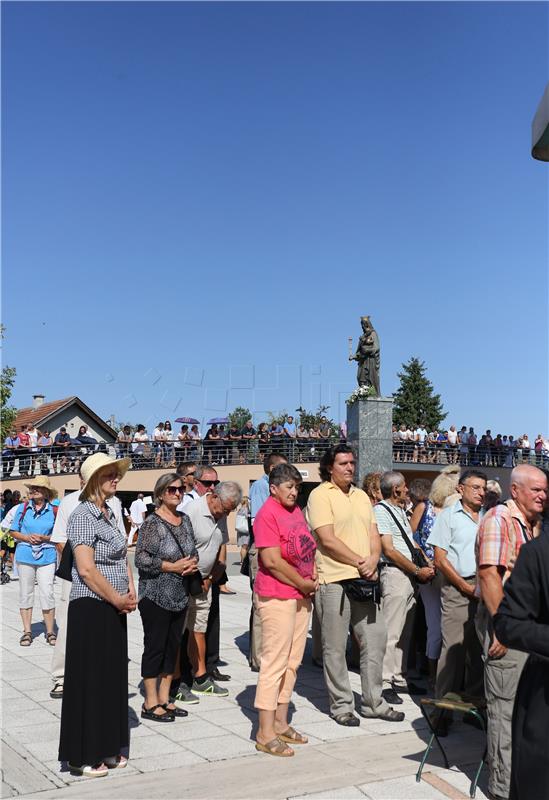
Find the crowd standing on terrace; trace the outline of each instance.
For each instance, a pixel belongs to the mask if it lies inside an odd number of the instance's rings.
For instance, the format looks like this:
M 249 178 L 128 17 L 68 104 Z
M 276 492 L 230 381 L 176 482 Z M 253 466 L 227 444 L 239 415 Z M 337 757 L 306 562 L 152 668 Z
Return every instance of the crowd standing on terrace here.
M 15 545 L 22 627 L 21 648 L 33 645 L 32 616 L 36 580 L 49 644 L 54 648 L 51 697 L 62 699 L 59 757 L 75 773 L 91 779 L 128 765 L 128 715 L 127 615 L 139 609 L 144 632 L 142 718 L 158 724 L 185 724 L 187 704 L 229 695 L 230 675 L 219 670 L 220 596 L 227 581 L 228 514 L 242 508 L 249 525 L 240 528 L 244 575 L 249 575 L 252 589 L 249 653 L 250 670 L 258 673 L 255 704 L 259 717 L 255 748 L 269 756 L 290 757 L 308 738 L 290 724 L 288 712 L 304 651 L 312 616 L 313 660 L 323 670 L 331 720 L 340 726 L 357 727 L 363 718 L 403 722 L 402 695 L 473 698 L 477 707 L 487 709 L 489 787 L 492 797 L 517 800 L 549 797 L 549 602 L 549 522 L 547 473 L 532 464 L 518 464 L 510 475 L 510 496 L 503 501 L 501 487 L 477 466 L 449 463 L 433 482 L 418 478 L 408 485 L 399 471 L 368 474 L 359 489 L 355 482 L 356 463 L 352 448 L 342 442 L 325 450 L 320 460 L 321 483 L 311 491 L 303 510 L 298 503 L 302 478 L 283 449 L 264 454 L 264 476 L 251 484 L 247 503 L 237 482 L 220 482 L 214 464 L 186 461 L 160 476 L 153 490 L 154 506 L 131 510 L 137 536 L 135 563 L 139 577 L 137 588 L 127 557 L 131 520 L 126 521 L 115 492 L 132 460 L 95 452 L 80 465 L 80 489 L 59 501 L 48 476 L 29 477 L 23 502 L 3 492 L 1 525 Z M 361 694 L 357 705 L 349 682 L 348 637 L 361 678 Z M 435 711 L 429 722 L 441 738 L 454 722 L 450 711 Z M 57 609 L 53 607 L 55 563 L 62 590 Z
M 250 418 L 242 427 L 222 423 L 210 425 L 202 436 L 198 424 L 184 424 L 176 431 L 169 420 L 159 421 L 151 433 L 141 424 L 134 426 L 126 425 L 119 431 L 115 445 L 117 458 L 130 458 L 132 468 L 139 469 L 176 467 L 189 460 L 214 466 L 253 463 L 260 463 L 266 452 L 273 449 L 280 450 L 293 462 L 319 461 L 326 449 L 338 441 L 346 441 L 346 424 L 336 425 L 323 416 L 312 426 L 303 425 L 290 415 L 279 422 L 254 424 Z M 422 426 L 405 426 L 393 426 L 393 461 L 404 463 L 449 464 L 511 468 L 520 463 L 531 463 L 539 467 L 549 466 L 549 435 L 538 434 L 532 442 L 527 434 L 519 436 L 492 434 L 490 429 L 478 437 L 473 427 L 462 426 L 459 431 L 454 424 L 446 430 L 428 430 Z M 81 425 L 76 437 L 71 437 L 64 426 L 53 437 L 48 430 L 41 431 L 24 424 L 19 430 L 13 429 L 4 440 L 1 460 L 3 479 L 11 477 L 17 460 L 19 475 L 76 473 L 84 458 L 96 452 L 108 452 L 110 446 L 90 435 L 86 425 Z

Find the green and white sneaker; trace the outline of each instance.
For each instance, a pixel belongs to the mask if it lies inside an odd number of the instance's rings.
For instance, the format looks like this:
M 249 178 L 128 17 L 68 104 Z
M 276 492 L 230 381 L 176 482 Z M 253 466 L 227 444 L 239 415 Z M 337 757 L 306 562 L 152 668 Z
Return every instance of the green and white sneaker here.
M 199 698 L 195 696 L 185 684 L 180 684 L 179 690 L 174 697 L 170 697 L 170 701 L 175 704 L 179 703 L 187 705 L 199 703 Z
M 230 694 L 227 689 L 221 687 L 210 678 L 209 678 L 201 683 L 197 683 L 194 679 L 191 689 L 193 694 L 205 695 L 219 697 L 226 697 Z

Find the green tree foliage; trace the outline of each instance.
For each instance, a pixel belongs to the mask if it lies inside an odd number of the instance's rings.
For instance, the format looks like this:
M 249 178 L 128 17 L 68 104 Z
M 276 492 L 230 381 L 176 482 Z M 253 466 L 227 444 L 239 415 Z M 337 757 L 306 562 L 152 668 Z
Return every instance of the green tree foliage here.
M 8 404 L 11 397 L 15 381 L 16 371 L 15 367 L 4 366 L 1 371 L 0 380 L 0 433 L 2 443 L 13 426 L 17 412 L 16 408 Z M 4 339 L 5 333 L 5 327 L 0 324 L 0 339 Z
M 322 417 L 325 417 L 330 425 L 332 437 L 336 438 L 338 437 L 339 425 L 326 415 L 330 406 L 323 405 L 319 405 L 317 412 L 309 411 L 300 406 L 296 411 L 299 416 L 299 424 L 309 430 L 315 426 L 320 426 Z
M 403 424 L 413 426 L 421 425 L 430 430 L 438 429 L 446 414 L 439 394 L 435 394 L 433 386 L 426 376 L 426 370 L 425 363 L 413 356 L 408 362 L 402 365 L 402 371 L 397 374 L 400 380 L 400 386 L 394 394 L 393 420 L 396 425 Z
M 248 408 L 242 407 L 236 407 L 228 416 L 229 422 L 229 426 L 238 428 L 239 430 L 243 428 L 245 424 L 248 420 L 253 418 L 252 412 Z

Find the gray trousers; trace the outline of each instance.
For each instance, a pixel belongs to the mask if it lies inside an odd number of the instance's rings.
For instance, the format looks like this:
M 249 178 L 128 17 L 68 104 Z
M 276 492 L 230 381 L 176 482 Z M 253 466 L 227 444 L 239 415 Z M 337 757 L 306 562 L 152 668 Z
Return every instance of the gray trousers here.
M 380 579 L 382 599 L 381 608 L 387 632 L 387 644 L 384 655 L 382 672 L 383 688 L 400 687 L 406 687 L 406 667 L 415 611 L 415 587 L 411 578 L 399 568 L 391 566 L 385 566 L 381 571 Z
M 252 603 L 250 615 L 249 632 L 249 655 L 248 659 L 251 666 L 260 668 L 261 641 L 261 623 L 259 614 L 256 605 L 256 596 L 253 590 L 253 585 L 259 569 L 258 560 L 258 552 L 254 542 L 249 549 L 250 571 L 250 582 L 252 589 Z
M 55 578 L 60 582 L 61 588 L 61 595 L 56 607 L 55 617 L 58 628 L 57 637 L 52 658 L 52 676 L 53 682 L 63 684 L 64 680 L 65 657 L 67 626 L 67 619 L 70 593 L 72 586 L 72 582 L 59 578 Z
M 441 699 L 447 692 L 464 693 L 476 697 L 482 697 L 484 693 L 483 669 L 480 646 L 475 626 L 475 617 L 479 601 L 464 596 L 445 579 L 441 591 L 441 621 L 442 647 L 438 665 L 436 683 L 436 697 Z M 472 585 L 476 584 L 476 578 L 472 578 L 467 580 Z
M 386 644 L 386 632 L 381 612 L 373 602 L 350 601 L 339 582 L 320 586 L 315 598 L 315 606 L 321 629 L 324 675 L 329 696 L 331 716 L 338 716 L 355 710 L 354 698 L 350 683 L 346 661 L 346 648 L 349 626 L 352 625 L 360 647 L 360 666 L 361 690 L 360 713 L 367 717 L 374 717 L 389 710 L 389 706 L 381 696 L 382 684 L 382 662 Z
M 480 602 L 476 618 L 477 633 L 482 647 L 485 670 L 484 676 L 488 726 L 487 735 L 487 759 L 489 767 L 489 779 L 488 788 L 495 795 L 508 798 L 510 790 L 512 745 L 512 720 L 514 701 L 521 673 L 528 656 L 526 653 L 510 649 L 505 656 L 496 660 L 487 655 L 492 642 L 493 627 L 489 612 Z

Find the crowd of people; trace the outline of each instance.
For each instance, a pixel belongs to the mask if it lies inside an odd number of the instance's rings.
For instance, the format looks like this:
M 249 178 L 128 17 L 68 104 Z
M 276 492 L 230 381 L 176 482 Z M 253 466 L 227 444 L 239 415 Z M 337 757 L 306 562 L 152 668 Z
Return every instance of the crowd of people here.
M 119 431 L 114 448 L 118 458 L 129 458 L 134 469 L 178 467 L 181 463 L 191 460 L 216 466 L 260 462 L 267 451 L 274 448 L 285 452 L 290 459 L 299 462 L 317 460 L 334 440 L 345 438 L 345 426 L 335 426 L 322 416 L 316 424 L 309 426 L 298 423 L 291 414 L 278 422 L 262 422 L 255 426 L 250 418 L 242 427 L 222 423 L 212 424 L 202 436 L 198 424 L 183 424 L 176 433 L 170 421 L 159 421 L 151 433 L 141 424 L 134 426 L 126 425 Z M 64 425 L 54 437 L 48 430 L 40 431 L 33 426 L 22 425 L 19 430 L 13 429 L 4 440 L 1 460 L 3 478 L 11 477 L 17 460 L 19 477 L 28 477 L 38 472 L 45 474 L 77 473 L 82 461 L 94 452 L 109 452 L 110 445 L 91 436 L 86 425 L 80 426 L 77 437 L 71 437 Z
M 544 437 L 540 432 L 532 443 L 527 433 L 517 437 L 510 435 L 492 435 L 490 428 L 478 438 L 473 427 L 462 426 L 459 431 L 454 424 L 446 430 L 428 430 L 422 425 L 413 426 L 402 424 L 399 426 L 393 425 L 393 459 L 397 462 L 406 462 L 444 464 L 455 464 L 475 466 L 487 466 L 512 468 L 520 463 L 531 463 L 539 467 L 546 468 L 549 464 L 549 435 Z
M 81 489 L 56 503 L 56 493 L 46 475 L 29 480 L 27 501 L 12 506 L 2 523 L 16 542 L 15 559 L 18 566 L 23 648 L 33 644 L 31 621 L 36 579 L 49 643 L 54 649 L 52 697 L 62 698 L 59 758 L 84 777 L 99 777 L 126 766 L 128 757 L 128 675 L 126 615 L 139 609 L 144 635 L 142 666 L 143 690 L 142 719 L 174 725 L 201 696 L 227 697 L 229 675 L 219 672 L 219 594 L 226 581 L 227 515 L 239 509 L 243 573 L 249 575 L 252 591 L 248 663 L 258 673 L 255 703 L 259 718 L 255 748 L 271 756 L 292 757 L 295 746 L 307 744 L 307 737 L 290 725 L 288 710 L 312 619 L 312 658 L 323 670 L 331 720 L 347 728 L 360 725 L 361 717 L 402 722 L 402 694 L 469 697 L 486 709 L 490 792 L 494 798 L 540 798 L 549 796 L 549 721 L 547 669 L 549 627 L 547 474 L 532 464 L 517 465 L 510 475 L 510 495 L 503 503 L 500 486 L 475 466 L 448 465 L 433 482 L 416 478 L 408 487 L 402 473 L 394 470 L 366 475 L 361 489 L 355 483 L 356 462 L 352 448 L 342 442 L 326 450 L 320 461 L 321 482 L 310 494 L 303 510 L 298 503 L 302 476 L 283 451 L 265 453 L 263 477 L 251 484 L 246 500 L 238 483 L 219 480 L 214 465 L 187 461 L 158 478 L 153 493 L 154 505 L 138 516 L 135 562 L 139 577 L 137 590 L 127 557 L 128 529 L 115 491 L 131 462 L 95 452 L 80 467 Z M 362 681 L 358 708 L 350 685 L 347 646 L 350 638 Z M 437 712 L 430 721 L 438 736 L 445 736 L 453 720 L 447 712 Z M 426 686 L 417 649 L 421 638 L 420 609 L 424 613 Z M 53 581 L 57 561 L 62 596 L 54 609 Z
M 119 431 L 113 451 L 120 458 L 129 458 L 133 469 L 170 468 L 190 460 L 215 466 L 251 463 L 259 463 L 267 452 L 273 449 L 282 451 L 293 462 L 319 461 L 325 451 L 336 442 L 346 440 L 346 424 L 334 425 L 323 415 L 316 424 L 306 426 L 290 415 L 277 422 L 262 422 L 255 426 L 250 418 L 242 427 L 221 423 L 213 423 L 202 436 L 198 424 L 183 424 L 176 433 L 170 421 L 159 421 L 151 434 L 142 423 L 135 426 L 126 425 Z M 538 434 L 532 443 L 526 433 L 517 437 L 498 434 L 493 436 L 490 429 L 478 438 L 473 427 L 462 426 L 459 431 L 454 424 L 446 430 L 428 430 L 422 426 L 402 426 L 393 425 L 393 458 L 395 462 L 471 465 L 512 468 L 520 463 L 531 463 L 539 467 L 547 467 L 549 463 L 549 437 Z M 40 431 L 33 426 L 23 425 L 19 430 L 13 429 L 4 441 L 1 460 L 3 478 L 11 477 L 17 461 L 19 475 L 76 473 L 84 459 L 95 452 L 109 452 L 112 446 L 89 435 L 87 425 L 80 425 L 77 437 L 71 437 L 64 426 L 53 437 L 48 430 Z

